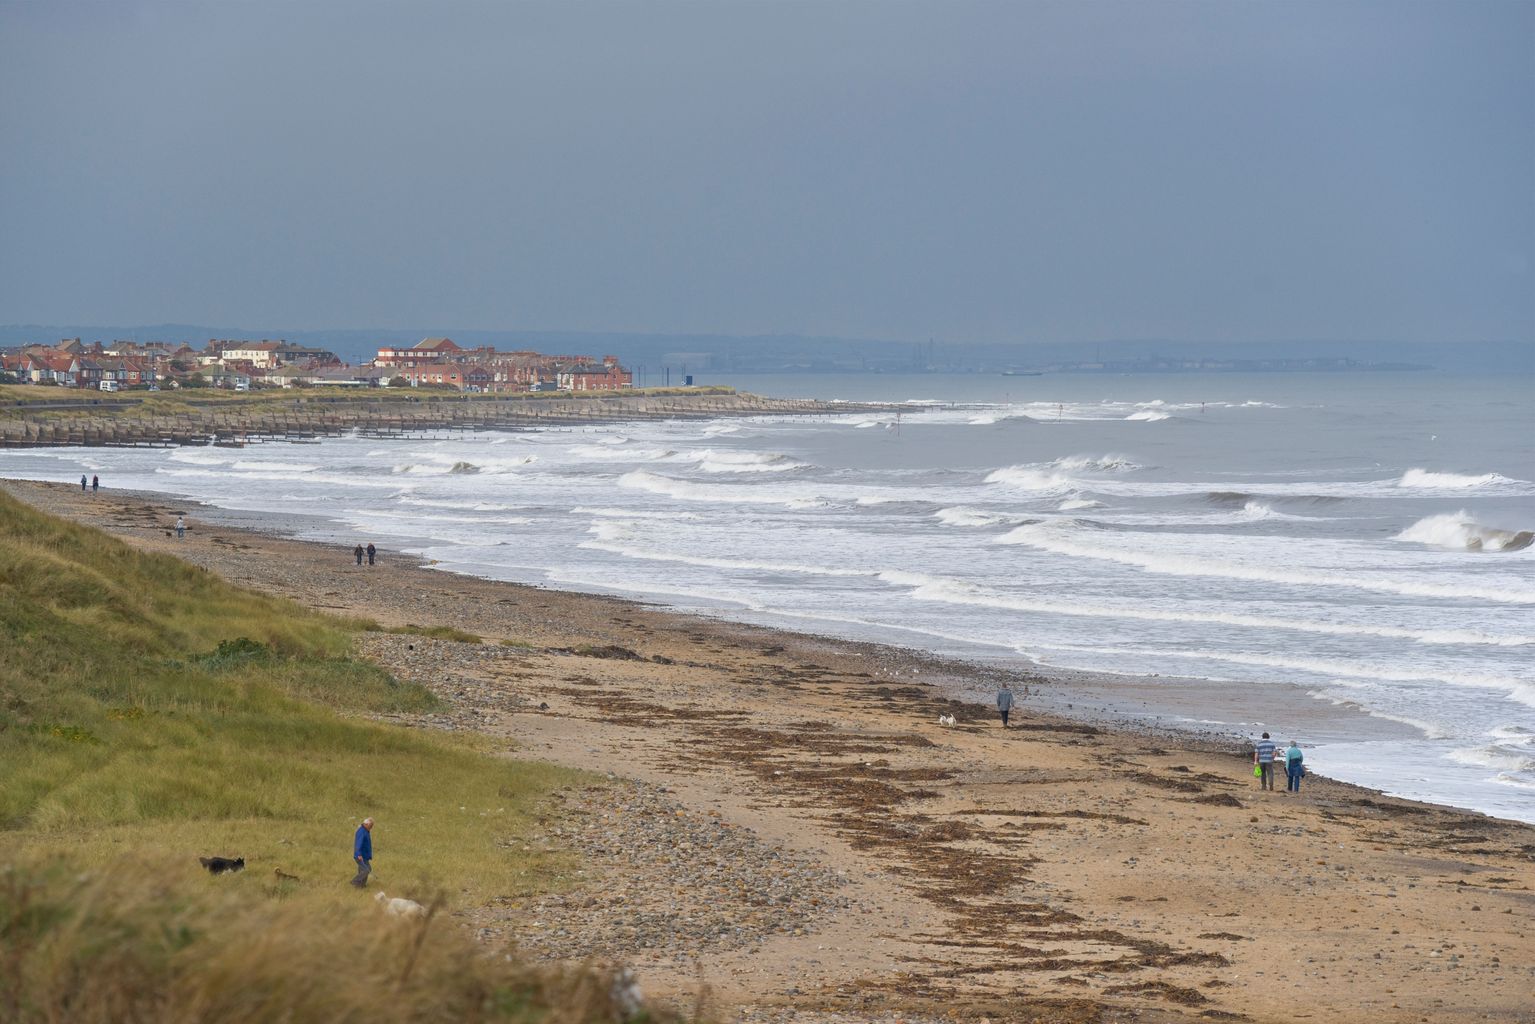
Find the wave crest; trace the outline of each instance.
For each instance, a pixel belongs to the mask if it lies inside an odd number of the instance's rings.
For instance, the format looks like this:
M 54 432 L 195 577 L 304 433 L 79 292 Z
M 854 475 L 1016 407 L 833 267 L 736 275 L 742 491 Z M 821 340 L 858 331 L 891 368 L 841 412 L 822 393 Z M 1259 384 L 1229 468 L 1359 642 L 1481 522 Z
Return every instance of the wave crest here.
M 1396 484 L 1400 488 L 1461 489 L 1478 488 L 1499 484 L 1517 482 L 1496 473 L 1473 475 L 1431 471 L 1421 468 L 1409 468 Z
M 1513 551 L 1528 548 L 1535 540 L 1535 530 L 1511 531 L 1492 528 L 1476 522 L 1465 510 L 1454 513 L 1425 517 L 1395 536 L 1396 540 L 1455 550 L 1474 551 Z
M 1051 465 L 1066 471 L 1128 472 L 1145 468 L 1127 456 L 1111 453 L 1099 456 L 1079 455 L 1068 456 L 1056 459 Z

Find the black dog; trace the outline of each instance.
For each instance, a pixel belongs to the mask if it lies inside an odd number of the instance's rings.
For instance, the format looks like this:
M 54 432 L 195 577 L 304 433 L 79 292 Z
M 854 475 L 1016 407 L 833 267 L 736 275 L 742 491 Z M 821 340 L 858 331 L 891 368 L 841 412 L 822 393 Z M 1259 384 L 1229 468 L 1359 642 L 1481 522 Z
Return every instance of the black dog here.
M 200 857 L 199 860 L 202 866 L 214 875 L 230 872 L 236 872 L 244 870 L 245 862 L 243 858 L 228 859 L 223 857 Z

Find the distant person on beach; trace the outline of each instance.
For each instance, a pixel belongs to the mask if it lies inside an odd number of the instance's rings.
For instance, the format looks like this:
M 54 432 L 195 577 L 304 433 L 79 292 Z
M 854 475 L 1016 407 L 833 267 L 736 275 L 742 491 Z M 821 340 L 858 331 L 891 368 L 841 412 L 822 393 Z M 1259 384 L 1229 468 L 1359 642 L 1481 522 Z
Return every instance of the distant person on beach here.
M 371 858 L 372 854 L 371 831 L 374 821 L 369 817 L 364 819 L 354 834 L 354 860 L 357 865 L 357 873 L 351 881 L 352 885 L 359 888 L 365 888 L 371 871 Z
M 1285 759 L 1287 774 L 1287 792 L 1299 793 L 1300 789 L 1300 782 L 1304 772 L 1303 765 L 1303 755 L 1297 741 L 1292 739 L 1291 746 L 1285 751 Z
M 91 489 L 92 493 L 96 493 L 99 488 L 99 477 L 94 474 L 91 478 Z
M 1008 685 L 1004 683 L 997 694 L 996 702 L 1001 718 L 1003 729 L 1008 728 L 1008 723 L 1010 711 L 1014 703 L 1014 696 Z
M 1273 790 L 1274 760 L 1276 745 L 1270 738 L 1269 733 L 1264 732 L 1260 741 L 1255 744 L 1254 762 L 1259 768 L 1261 784 L 1260 789 Z
M 176 535 L 178 539 L 184 539 L 185 531 L 185 522 L 183 517 L 178 516 L 176 520 L 175 527 Z
M 367 563 L 371 566 L 375 564 L 376 553 L 376 549 L 373 543 L 370 542 L 366 548 Z
M 364 548 L 359 544 L 354 549 L 354 557 L 357 565 L 361 567 L 365 552 Z
M 83 473 L 80 481 L 82 493 L 86 492 L 88 485 L 88 478 Z

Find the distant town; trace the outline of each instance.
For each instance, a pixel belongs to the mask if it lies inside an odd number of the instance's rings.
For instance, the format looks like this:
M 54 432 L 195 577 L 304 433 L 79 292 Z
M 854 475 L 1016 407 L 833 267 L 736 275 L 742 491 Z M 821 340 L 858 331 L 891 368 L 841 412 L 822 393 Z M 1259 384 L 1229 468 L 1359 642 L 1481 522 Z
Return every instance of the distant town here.
M 107 391 L 213 388 L 240 391 L 271 388 L 430 388 L 479 393 L 558 391 L 614 391 L 633 386 L 633 376 L 614 356 L 550 355 L 527 350 L 501 351 L 491 345 L 463 348 L 447 338 L 427 338 L 409 347 L 393 345 L 379 348 L 375 359 L 359 365 L 348 364 L 324 348 L 282 341 L 210 340 L 201 348 L 165 342 L 84 343 L 77 337 L 52 344 L 32 344 L 0 351 L 0 382 Z

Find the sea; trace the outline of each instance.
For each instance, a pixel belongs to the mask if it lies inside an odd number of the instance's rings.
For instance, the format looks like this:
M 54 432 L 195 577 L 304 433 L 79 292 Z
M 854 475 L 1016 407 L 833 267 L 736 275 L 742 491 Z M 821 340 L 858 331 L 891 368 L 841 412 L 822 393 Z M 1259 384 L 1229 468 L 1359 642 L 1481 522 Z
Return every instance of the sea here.
M 427 558 L 444 571 L 636 598 L 710 616 L 909 647 L 1065 680 L 1049 689 L 1056 706 L 1151 720 L 1163 728 L 1300 742 L 1314 771 L 1388 792 L 1535 823 L 1535 381 L 1530 376 L 1429 371 L 1146 375 L 820 374 L 699 378 L 769 395 L 902 404 L 819 416 L 617 423 L 520 431 L 450 432 L 387 440 L 358 436 L 233 448 L 0 450 L 0 476 L 71 482 L 98 473 L 106 487 L 182 495 L 343 549 L 364 541 Z

